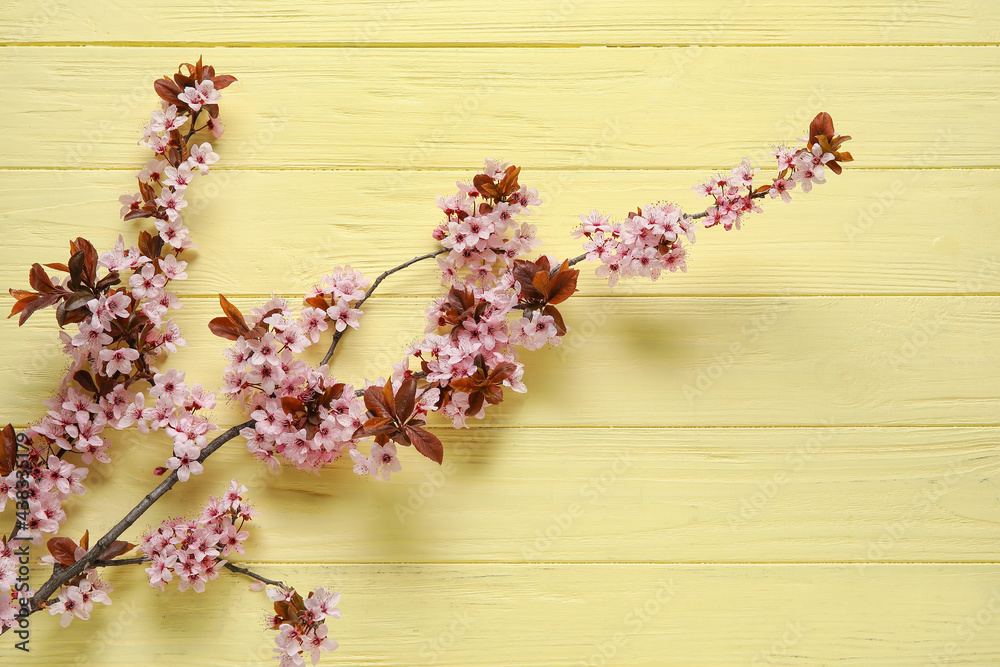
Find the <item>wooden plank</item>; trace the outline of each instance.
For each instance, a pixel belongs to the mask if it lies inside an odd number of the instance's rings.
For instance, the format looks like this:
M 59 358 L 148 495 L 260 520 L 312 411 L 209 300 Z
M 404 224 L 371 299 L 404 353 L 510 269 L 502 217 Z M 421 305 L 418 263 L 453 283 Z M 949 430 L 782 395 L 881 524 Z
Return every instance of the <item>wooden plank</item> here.
M 1000 135 L 1000 50 L 987 47 L 869 47 L 490 49 L 327 49 L 219 48 L 9 47 L 0 51 L 0 96 L 8 102 L 0 124 L 0 168 L 137 168 L 148 156 L 136 143 L 141 125 L 157 102 L 150 87 L 153 78 L 200 53 L 221 71 L 235 74 L 242 82 L 227 90 L 223 116 L 230 134 L 222 143 L 225 167 L 251 168 L 390 167 L 407 171 L 428 166 L 477 168 L 486 156 L 499 156 L 531 168 L 726 168 L 777 143 L 800 137 L 817 110 L 831 111 L 841 130 L 857 138 L 854 150 L 862 168 L 967 167 L 998 166 Z M 773 83 L 777 71 L 783 72 L 780 86 Z
M 417 2 L 354 0 L 333 3 L 309 0 L 278 9 L 265 0 L 216 2 L 209 6 L 177 6 L 168 12 L 151 0 L 137 0 L 124 4 L 66 5 L 55 0 L 11 0 L 0 13 L 1 43 L 88 44 L 114 43 L 121 44 L 317 45 L 344 44 L 367 46 L 401 43 L 459 45 L 504 44 L 633 44 L 958 44 L 996 42 L 1000 11 L 995 3 L 984 0 L 958 3 L 936 0 L 909 3 L 887 0 L 866 3 L 863 12 L 846 0 L 824 2 L 821 21 L 809 6 L 787 0 L 756 3 L 745 0 L 730 0 L 707 8 L 695 0 L 650 3 L 637 0 L 614 0 L 597 3 L 575 0 L 508 0 L 500 13 L 494 4 L 453 0 L 421 0 Z
M 670 275 L 657 282 L 634 281 L 627 287 L 637 295 L 967 294 L 1000 292 L 1000 265 L 992 249 L 1000 246 L 1000 214 L 988 203 L 1000 186 L 1000 170 L 919 170 L 911 171 L 849 171 L 789 206 L 772 201 L 739 232 L 725 233 L 718 229 L 700 231 L 687 274 Z M 387 187 L 397 171 L 219 171 L 191 187 L 186 218 L 200 247 L 178 292 L 183 295 L 294 293 L 305 289 L 336 264 L 349 263 L 372 277 L 391 265 L 434 248 L 429 232 L 442 219 L 433 198 L 452 189 L 455 180 L 473 172 L 458 170 L 414 172 L 398 185 Z M 8 235 L 0 251 L 0 286 L 22 287 L 31 262 L 65 261 L 68 239 L 84 234 L 101 248 L 110 248 L 119 234 L 129 237 L 150 224 L 120 221 L 117 196 L 134 187 L 133 171 L 0 171 L 0 225 Z M 582 246 L 569 235 L 580 214 L 595 208 L 622 216 L 628 211 L 657 200 L 675 201 L 695 212 L 705 205 L 689 189 L 710 171 L 552 171 L 524 168 L 522 182 L 538 186 L 544 203 L 529 219 L 545 243 L 539 250 L 561 257 L 578 255 Z M 434 263 L 429 262 L 383 284 L 379 294 L 433 297 L 440 291 Z M 584 265 L 580 294 L 609 294 L 607 286 Z M 943 220 L 962 220 L 961 224 L 945 225 Z
M 607 665 L 816 665 L 895 666 L 962 664 L 992 666 L 1000 662 L 1000 625 L 995 620 L 1000 601 L 1000 567 L 996 564 L 874 566 L 863 575 L 850 565 L 531 565 L 483 564 L 461 565 L 329 564 L 261 566 L 261 572 L 305 588 L 324 585 L 341 592 L 342 618 L 329 623 L 330 633 L 342 646 L 320 664 L 559 666 Z M 53 618 L 32 617 L 31 664 L 147 665 L 152 654 L 158 664 L 223 667 L 272 664 L 273 634 L 262 627 L 271 602 L 226 572 L 202 594 L 153 591 L 140 571 L 116 569 L 112 606 L 95 609 L 89 622 L 77 619 L 64 631 Z
M 992 340 L 1000 315 L 1000 302 L 994 297 L 763 297 L 757 298 L 615 297 L 609 298 L 575 297 L 560 307 L 572 330 L 561 347 L 525 355 L 527 395 L 511 395 L 483 425 L 581 426 L 995 425 L 1000 403 L 1000 357 Z M 50 319 L 36 316 L 21 330 L 8 321 L 0 361 L 0 395 L 5 396 L 5 419 L 18 423 L 38 418 L 40 401 L 51 394 L 65 367 Z M 355 383 L 387 373 L 405 345 L 423 333 L 425 298 L 380 298 L 376 295 L 367 305 L 361 331 L 345 337 L 331 366 L 336 377 Z M 168 362 L 211 388 L 221 383 L 226 341 L 212 336 L 205 324 L 219 313 L 218 299 L 190 298 L 176 318 L 190 344 Z M 233 408 L 216 410 L 221 423 L 237 423 L 243 420 Z M 261 299 L 233 298 L 245 312 Z M 317 364 L 324 350 L 316 346 L 305 358 Z
M 621 429 L 591 428 L 500 428 L 465 431 L 438 429 L 445 444 L 445 464 L 441 467 L 402 449 L 403 469 L 387 484 L 353 475 L 350 460 L 341 461 L 318 477 L 287 469 L 273 475 L 251 459 L 239 438 L 211 458 L 205 473 L 174 489 L 125 536 L 133 541 L 167 517 L 194 515 L 234 477 L 247 486 L 261 516 L 253 520 L 247 558 L 260 561 L 385 562 L 847 562 L 865 572 L 874 562 L 994 560 L 1000 520 L 994 508 L 1000 482 L 997 428 L 823 428 Z M 116 439 L 110 466 L 93 466 L 86 497 L 69 501 L 63 535 L 102 534 L 157 483 L 151 472 L 169 456 L 169 440 L 161 435 L 144 436 L 133 431 Z

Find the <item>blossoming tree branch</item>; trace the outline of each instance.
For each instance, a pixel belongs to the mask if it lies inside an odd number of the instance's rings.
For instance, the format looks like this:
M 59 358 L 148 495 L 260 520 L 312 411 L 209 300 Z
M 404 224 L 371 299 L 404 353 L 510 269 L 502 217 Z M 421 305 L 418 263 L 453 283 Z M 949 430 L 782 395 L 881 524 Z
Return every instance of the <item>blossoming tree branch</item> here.
M 300 306 L 277 297 L 243 313 L 220 294 L 221 315 L 207 323 L 212 332 L 232 342 L 224 377 L 188 383 L 185 373 L 168 367 L 165 357 L 187 343 L 170 313 L 181 305 L 170 286 L 187 278 L 192 236 L 183 219 L 187 193 L 220 159 L 210 140 L 222 137 L 220 92 L 237 80 L 199 61 L 153 83 L 160 100 L 140 141 L 154 156 L 137 172 L 138 192 L 121 195 L 121 218 L 143 225 L 133 245 L 120 236 L 115 246 L 102 252 L 82 236 L 70 241 L 68 258 L 30 267 L 29 290 L 10 289 L 19 325 L 43 309 L 52 308 L 70 366 L 39 420 L 19 436 L 9 423 L 3 431 L 0 465 L 0 511 L 12 500 L 12 532 L 0 539 L 0 623 L 6 631 L 41 609 L 60 617 L 62 625 L 89 618 L 96 604 L 111 605 L 113 586 L 100 573 L 111 566 L 144 566 L 151 586 L 201 592 L 225 570 L 253 579 L 251 589 L 265 591 L 272 604 L 276 655 L 282 666 L 301 665 L 338 646 L 328 635 L 326 620 L 339 617 L 338 594 L 318 586 L 303 596 L 296 588 L 238 565 L 256 510 L 247 502 L 248 489 L 235 480 L 191 519 L 168 519 L 146 534 L 120 539 L 172 487 L 202 473 L 209 457 L 228 441 L 239 438 L 251 456 L 276 470 L 283 464 L 314 472 L 348 458 L 357 474 L 385 480 L 401 470 L 400 445 L 441 464 L 446 452 L 428 425 L 428 415 L 437 413 L 460 429 L 503 400 L 505 390 L 526 391 L 519 351 L 559 344 L 569 328 L 558 307 L 577 292 L 578 264 L 587 259 L 613 287 L 619 280 L 687 270 L 687 251 L 697 227 L 735 229 L 768 198 L 790 201 L 793 190 L 807 192 L 852 159 L 827 113 L 816 115 L 801 146 L 775 148 L 775 172 L 764 178 L 747 158 L 729 172 L 693 186 L 695 193 L 711 201 L 705 210 L 690 215 L 669 202 L 644 205 L 618 221 L 595 210 L 583 216 L 573 235 L 582 239 L 584 254 L 561 261 L 546 254 L 529 258 L 540 244 L 535 227 L 524 220 L 541 201 L 536 190 L 520 183 L 520 168 L 491 160 L 454 194 L 436 199 L 444 218 L 432 233 L 437 248 L 388 270 L 373 281 L 347 266 L 337 267 L 306 292 Z M 427 306 L 426 336 L 404 352 L 385 378 L 372 379 L 357 387 L 332 376 L 328 364 L 348 328 L 359 329 L 363 305 L 387 276 L 435 257 L 446 292 Z M 110 462 L 112 446 L 108 431 L 164 431 L 173 443 L 151 475 L 163 478 L 133 509 L 96 540 L 58 536 L 73 495 L 85 495 L 89 468 Z M 17 583 L 18 551 L 25 543 L 44 544 L 53 574 L 35 591 Z M 242 406 L 246 421 L 224 431 L 203 416 L 221 397 Z M 329 347 L 319 366 L 310 365 L 299 355 L 318 343 Z

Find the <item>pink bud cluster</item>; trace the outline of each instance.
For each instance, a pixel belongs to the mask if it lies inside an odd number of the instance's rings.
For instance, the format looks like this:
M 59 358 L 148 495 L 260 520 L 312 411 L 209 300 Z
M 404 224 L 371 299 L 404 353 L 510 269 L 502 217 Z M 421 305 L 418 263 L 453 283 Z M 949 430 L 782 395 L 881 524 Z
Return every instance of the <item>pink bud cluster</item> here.
M 355 431 L 362 425 L 365 408 L 352 387 L 338 382 L 329 374 L 327 365 L 316 368 L 294 356 L 319 341 L 322 332 L 332 326 L 339 333 L 348 327 L 357 328 L 362 311 L 353 306 L 362 298 L 369 283 L 360 273 L 348 267 L 338 267 L 305 295 L 306 306 L 296 313 L 284 299 L 273 299 L 262 306 L 252 309 L 246 323 L 251 330 L 264 325 L 265 331 L 257 337 L 237 337 L 235 345 L 225 352 L 229 363 L 225 372 L 225 385 L 221 391 L 243 401 L 256 424 L 241 431 L 250 453 L 275 469 L 280 465 L 279 456 L 297 468 L 315 471 L 339 458 L 356 446 Z M 313 305 L 328 300 L 334 303 L 323 309 Z M 291 408 L 291 404 L 309 406 L 302 411 Z M 318 397 L 326 398 L 317 404 Z
M 227 562 L 224 558 L 232 553 L 245 554 L 243 543 L 249 538 L 249 531 L 243 530 L 243 524 L 259 514 L 242 498 L 247 488 L 234 480 L 220 499 L 211 496 L 208 504 L 197 519 L 176 518 L 165 521 L 155 530 L 144 536 L 141 548 L 150 565 L 145 571 L 149 575 L 150 585 L 161 589 L 176 576 L 179 591 L 191 588 L 199 593 L 204 591 L 206 582 L 216 579 Z
M 655 281 L 664 269 L 686 271 L 686 249 L 682 243 L 685 238 L 691 243 L 695 242 L 694 223 L 677 208 L 670 204 L 658 204 L 645 206 L 637 212 L 630 213 L 625 223 L 613 223 L 608 216 L 602 216 L 596 209 L 586 216 L 580 215 L 582 225 L 573 232 L 574 237 L 587 239 L 583 246 L 589 261 L 599 261 L 603 264 L 596 271 L 598 276 L 608 279 L 609 285 L 614 286 L 620 278 L 648 277 Z
M 67 627 L 75 616 L 88 621 L 95 602 L 107 605 L 111 604 L 109 593 L 113 592 L 113 586 L 109 583 L 99 579 L 95 569 L 86 570 L 86 577 L 76 585 L 69 585 L 60 590 L 57 601 L 48 606 L 49 613 L 53 615 L 61 615 L 60 621 L 61 627 Z
M 29 540 L 35 544 L 41 544 L 43 533 L 55 534 L 66 520 L 66 514 L 61 505 L 73 494 L 84 495 L 86 490 L 82 483 L 89 472 L 88 468 L 75 465 L 54 455 L 45 456 L 43 451 L 35 448 L 19 461 L 19 467 L 5 477 L 0 477 L 0 513 L 4 510 L 8 500 L 16 501 L 19 493 L 25 494 L 20 499 L 27 502 L 27 515 L 15 533 L 18 540 Z M 27 487 L 17 488 L 19 478 L 27 482 Z
M 307 653 L 313 666 L 318 664 L 321 654 L 338 649 L 338 642 L 328 637 L 328 628 L 325 622 L 327 618 L 341 618 L 341 611 L 336 607 L 341 595 L 336 592 L 328 592 L 325 587 L 319 586 L 304 599 L 299 596 L 294 589 L 275 586 L 267 587 L 266 594 L 275 604 L 277 613 L 269 619 L 271 628 L 280 631 L 275 639 L 276 647 L 274 651 L 281 667 L 304 667 Z M 260 590 L 261 585 L 251 585 L 253 589 Z
M 433 235 L 449 252 L 438 260 L 441 267 L 443 283 L 450 284 L 460 281 L 459 270 L 465 269 L 464 281 L 487 287 L 492 285 L 503 271 L 511 267 L 515 257 L 527 253 L 540 244 L 535 227 L 525 222 L 518 224 L 515 219 L 520 213 L 531 215 L 530 207 L 541 204 L 536 189 L 523 186 L 506 201 L 491 206 L 483 202 L 484 196 L 475 185 L 458 182 L 459 193 L 447 197 L 437 196 L 437 204 L 445 213 L 447 219 L 434 230 Z M 509 164 L 487 159 L 482 173 L 494 179 L 502 179 Z

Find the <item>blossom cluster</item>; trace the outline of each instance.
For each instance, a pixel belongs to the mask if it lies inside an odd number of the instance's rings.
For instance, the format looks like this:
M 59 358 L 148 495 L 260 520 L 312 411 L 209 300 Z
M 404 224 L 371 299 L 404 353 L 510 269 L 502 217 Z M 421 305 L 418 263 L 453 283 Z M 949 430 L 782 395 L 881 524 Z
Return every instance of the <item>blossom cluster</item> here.
M 595 272 L 613 286 L 622 278 L 642 276 L 657 280 L 664 269 L 687 271 L 687 252 L 682 239 L 695 243 L 695 221 L 700 220 L 706 229 L 720 225 L 726 230 L 740 229 L 745 215 L 763 212 L 755 200 L 768 196 L 790 202 L 790 191 L 797 186 L 808 193 L 814 183 L 825 183 L 826 167 L 839 174 L 842 169 L 839 163 L 853 161 L 851 154 L 839 148 L 851 137 L 836 135 L 830 114 L 821 113 L 812 121 L 808 138 L 796 150 L 783 146 L 777 147 L 773 154 L 777 161 L 777 175 L 769 182 L 755 187 L 754 179 L 759 170 L 746 158 L 725 177 L 721 175 L 693 187 L 693 191 L 701 197 L 710 196 L 714 203 L 702 213 L 688 216 L 671 203 L 651 204 L 630 213 L 624 223 L 616 223 L 596 210 L 580 216 L 581 224 L 572 234 L 585 239 L 584 248 L 588 261 L 602 263 Z
M 242 498 L 247 489 L 234 479 L 220 499 L 210 495 L 209 503 L 196 519 L 175 518 L 164 521 L 159 527 L 145 535 L 140 546 L 144 555 L 151 563 L 145 570 L 149 577 L 150 585 L 161 589 L 177 575 L 178 590 L 184 591 L 190 588 L 200 593 L 204 591 L 206 582 L 216 579 L 227 562 L 224 558 L 232 553 L 245 554 L 243 543 L 249 538 L 249 531 L 243 529 L 244 524 L 259 514 Z
M 336 269 L 310 290 L 301 309 L 293 309 L 287 300 L 273 298 L 262 306 L 251 309 L 247 317 L 223 298 L 225 316 L 212 321 L 213 332 L 236 341 L 225 353 L 229 363 L 225 371 L 222 392 L 242 401 L 255 424 L 240 431 L 252 455 L 276 469 L 280 464 L 279 457 L 300 469 L 315 471 L 343 456 L 356 446 L 355 432 L 362 426 L 365 408 L 351 385 L 339 382 L 329 374 L 327 366 L 315 367 L 295 356 L 319 341 L 322 332 L 331 328 L 339 334 L 349 327 L 357 328 L 362 311 L 354 306 L 364 297 L 368 282 L 361 273 L 348 267 Z
M 67 627 L 75 616 L 88 621 L 95 601 L 109 606 L 111 602 L 109 595 L 113 590 L 113 586 L 99 578 L 95 569 L 87 570 L 86 578 L 74 585 L 69 585 L 61 589 L 56 602 L 48 605 L 48 612 L 53 615 L 60 615 L 60 623 L 62 627 Z
M 266 587 L 266 594 L 274 603 L 274 615 L 269 618 L 269 628 L 280 631 L 275 639 L 277 658 L 281 667 L 301 667 L 305 665 L 304 657 L 308 653 L 313 666 L 317 665 L 322 653 L 336 650 L 339 643 L 328 637 L 328 628 L 325 622 L 326 618 L 340 618 L 342 612 L 336 607 L 340 597 L 339 593 L 327 591 L 325 587 L 319 586 L 304 599 L 292 588 L 281 586 Z M 265 587 L 258 581 L 250 587 L 258 591 Z
M 486 160 L 483 171 L 475 177 L 471 183 L 457 183 L 459 190 L 455 195 L 437 197 L 437 204 L 445 213 L 447 219 L 434 230 L 433 235 L 449 252 L 439 259 L 445 285 L 457 282 L 461 273 L 465 273 L 465 281 L 484 286 L 492 285 L 505 270 L 512 267 L 514 258 L 529 252 L 540 243 L 534 226 L 524 222 L 517 224 L 515 217 L 521 213 L 531 215 L 530 208 L 541 203 L 536 189 L 518 185 L 519 168 L 493 160 Z

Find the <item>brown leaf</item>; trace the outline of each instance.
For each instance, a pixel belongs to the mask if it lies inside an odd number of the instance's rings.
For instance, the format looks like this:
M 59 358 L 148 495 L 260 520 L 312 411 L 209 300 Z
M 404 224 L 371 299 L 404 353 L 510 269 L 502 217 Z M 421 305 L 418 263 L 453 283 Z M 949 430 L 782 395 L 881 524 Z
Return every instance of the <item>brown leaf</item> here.
M 7 476 L 15 469 L 17 456 L 17 451 L 16 432 L 10 423 L 2 430 L 2 450 L 0 450 L 0 476 Z
M 56 294 L 47 294 L 45 295 L 40 295 L 30 300 L 23 299 L 14 305 L 16 310 L 21 313 L 18 325 L 22 326 L 33 313 L 40 309 L 54 304 L 60 299 L 60 295 Z M 10 314 L 13 315 L 14 311 Z
M 100 555 L 99 560 L 110 560 L 115 558 L 134 549 L 137 545 L 124 541 L 116 540 Z
M 246 323 L 240 310 L 232 304 L 220 293 L 219 296 L 222 308 L 227 317 L 235 324 L 244 330 L 249 331 L 249 328 Z
M 97 393 L 98 388 L 94 381 L 93 376 L 88 371 L 80 369 L 73 376 L 73 378 L 82 388 L 91 393 Z
M 38 292 L 43 294 L 53 292 L 55 287 L 40 264 L 34 263 L 29 272 L 29 285 Z
M 391 389 L 391 381 L 389 381 L 390 392 L 388 401 L 386 398 L 384 388 L 377 385 L 373 385 L 367 388 L 364 394 L 364 400 L 366 408 L 377 416 L 385 418 L 394 418 Z
M 238 80 L 236 77 L 229 75 L 218 75 L 212 79 L 216 90 L 221 90 L 227 87 Z
M 86 267 L 85 251 L 81 249 L 75 252 L 69 260 L 68 265 L 70 272 L 70 278 L 68 284 L 69 289 L 76 291 L 80 289 L 81 284 L 85 282 Z
M 89 530 L 87 530 L 82 537 L 79 544 L 83 549 L 89 550 Z
M 440 464 L 443 462 L 443 446 L 440 440 L 434 435 L 428 431 L 417 426 L 407 425 L 404 429 L 409 439 L 416 450 L 426 457 Z
M 227 317 L 218 317 L 211 320 L 208 324 L 209 329 L 215 335 L 230 340 L 236 340 L 245 333 Z
M 123 220 L 126 221 L 142 218 L 152 217 L 154 215 L 150 212 L 142 209 L 138 209 L 131 211 L 124 216 Z
M 828 139 L 832 139 L 835 134 L 832 118 L 829 113 L 821 112 L 811 121 L 809 129 L 810 135 L 809 144 L 814 143 L 819 135 L 825 135 Z
M 564 301 L 577 291 L 577 281 L 579 274 L 579 270 L 574 270 L 562 269 L 549 281 L 547 300 L 547 304 L 558 304 Z
M 182 104 L 177 96 L 183 91 L 168 77 L 157 79 L 154 83 L 154 89 L 157 95 L 170 104 L 178 105 Z
M 54 537 L 49 540 L 47 544 L 48 549 L 56 561 L 64 567 L 69 567 L 76 563 L 76 559 L 75 555 L 77 544 L 69 538 L 63 537 Z
M 565 335 L 568 329 L 559 310 L 553 306 L 547 305 L 542 310 L 543 314 L 553 317 L 555 327 L 556 325 L 557 332 L 560 336 Z
M 408 377 L 403 380 L 399 389 L 396 393 L 394 402 L 395 412 L 401 424 L 405 423 L 412 414 L 415 403 L 415 397 L 417 386 L 417 380 L 411 377 Z

